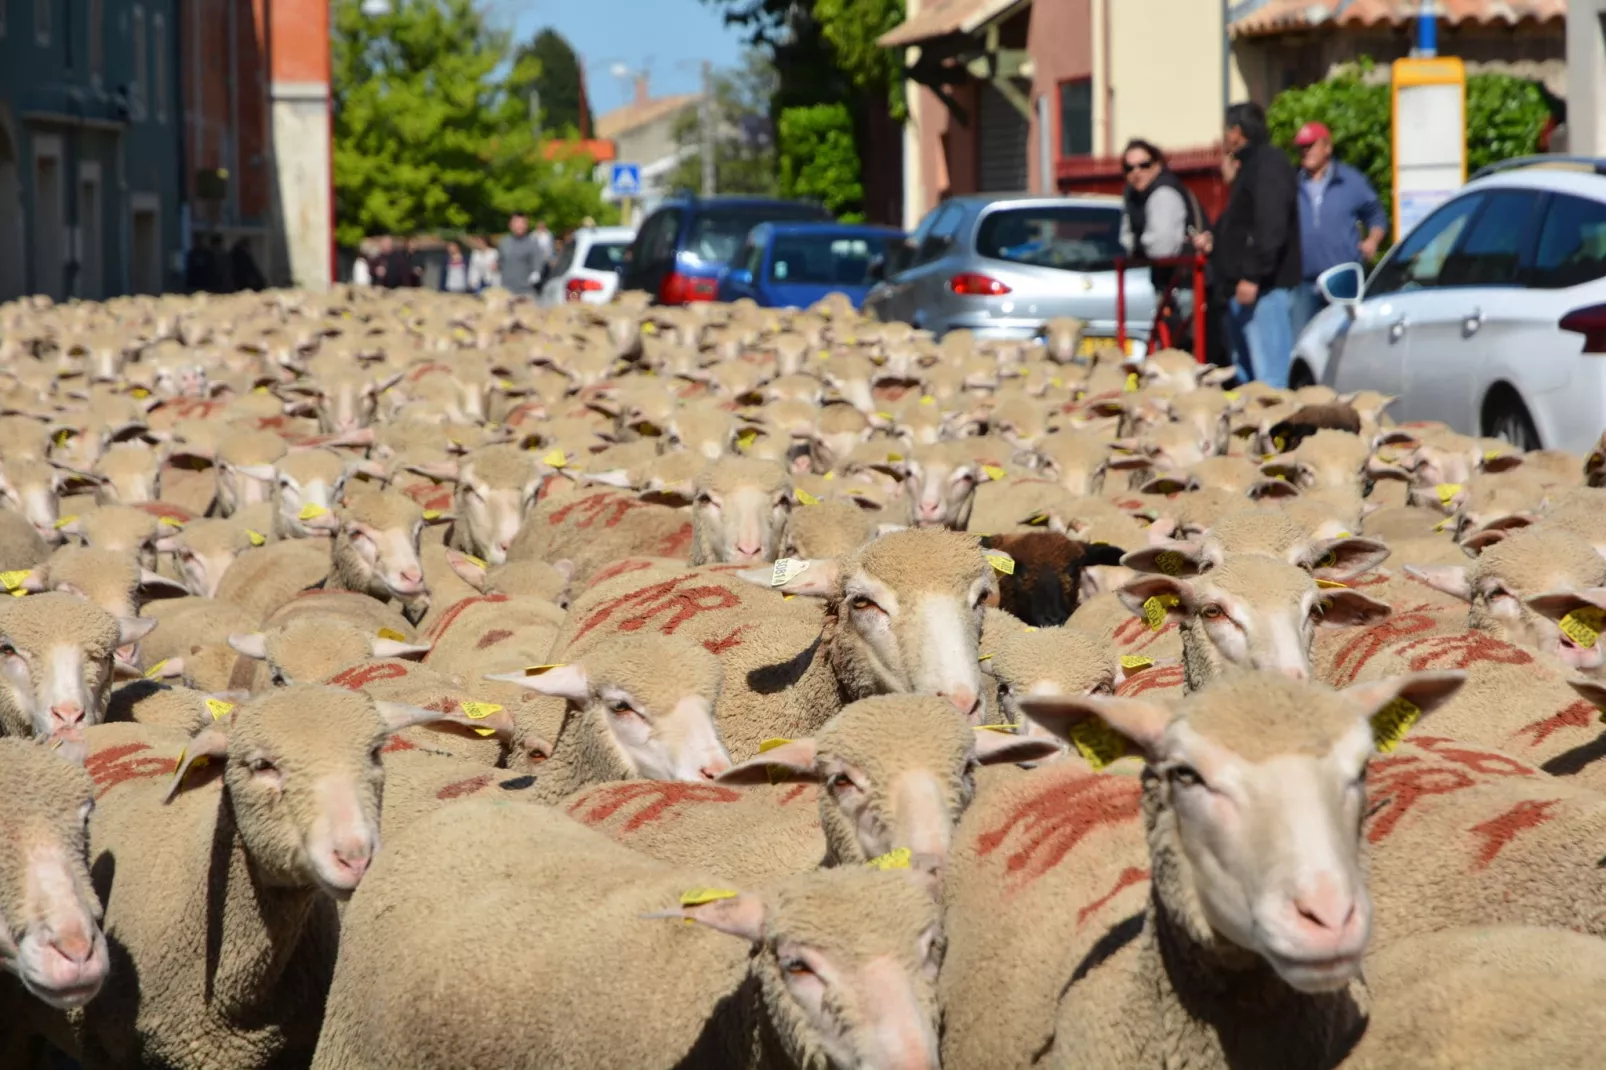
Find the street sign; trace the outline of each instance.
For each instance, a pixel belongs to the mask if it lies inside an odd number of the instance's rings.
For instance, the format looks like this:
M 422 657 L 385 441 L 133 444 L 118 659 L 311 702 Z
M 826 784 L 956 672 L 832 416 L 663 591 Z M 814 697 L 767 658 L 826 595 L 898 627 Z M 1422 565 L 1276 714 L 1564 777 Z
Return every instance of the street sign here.
M 1450 198 L 1466 180 L 1465 123 L 1465 71 L 1461 59 L 1453 57 L 1406 58 L 1394 62 L 1392 70 L 1393 102 L 1393 177 L 1395 241 L 1402 239 L 1417 223 Z
M 611 166 L 608 194 L 617 198 L 629 198 L 638 197 L 641 192 L 640 164 L 632 163 L 621 163 L 615 162 Z

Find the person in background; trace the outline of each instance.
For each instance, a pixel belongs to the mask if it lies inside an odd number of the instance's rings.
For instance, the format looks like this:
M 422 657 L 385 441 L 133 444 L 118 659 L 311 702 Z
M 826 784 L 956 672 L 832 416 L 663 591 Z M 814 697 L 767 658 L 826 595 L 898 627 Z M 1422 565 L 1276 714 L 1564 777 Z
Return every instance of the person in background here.
M 230 255 L 231 271 L 238 290 L 260 291 L 267 288 L 267 282 L 256 263 L 245 238 L 240 237 L 231 248 Z
M 1254 103 L 1239 103 L 1226 110 L 1224 140 L 1228 152 L 1237 159 L 1238 171 L 1227 203 L 1210 236 L 1195 244 L 1212 252 L 1219 283 L 1231 294 L 1226 313 L 1228 339 L 1242 380 L 1259 379 L 1277 388 L 1286 388 L 1293 339 L 1291 327 L 1292 302 L 1302 274 L 1299 234 L 1298 184 L 1295 171 L 1283 153 L 1269 143 L 1264 111 Z
M 1306 122 L 1295 135 L 1294 143 L 1300 150 L 1299 190 L 1300 240 L 1303 270 L 1293 307 L 1292 332 L 1294 339 L 1325 304 L 1315 281 L 1322 272 L 1339 264 L 1373 260 L 1386 234 L 1386 217 L 1377 194 L 1360 171 L 1334 157 L 1331 132 L 1323 122 Z
M 453 293 L 469 293 L 469 266 L 458 243 L 449 241 L 446 246 L 446 260 L 442 275 L 442 291 Z
M 1175 257 L 1191 250 L 1190 235 L 1203 230 L 1206 223 L 1198 201 L 1166 163 L 1164 156 L 1153 143 L 1133 138 L 1123 152 L 1123 171 L 1126 182 L 1120 240 L 1129 255 L 1148 260 Z M 1191 275 L 1173 266 L 1152 266 L 1149 271 L 1156 296 L 1166 301 L 1165 314 L 1174 344 L 1185 344 L 1192 304 Z
M 542 262 L 540 246 L 535 235 L 530 233 L 527 217 L 522 213 L 514 213 L 509 220 L 509 234 L 502 239 L 498 251 L 501 284 L 514 295 L 531 295 L 534 291 L 534 280 L 538 273 Z
M 474 236 L 469 239 L 471 246 L 468 277 L 470 290 L 476 293 L 500 284 L 497 262 L 497 253 L 488 238 L 480 236 Z
M 373 247 L 371 242 L 366 239 L 359 243 L 356 256 L 353 262 L 351 276 L 351 284 L 359 286 L 371 286 L 374 282 L 371 263 L 373 252 Z
M 424 266 L 418 251 L 418 243 L 416 237 L 408 237 L 404 243 L 405 271 L 404 280 L 399 285 L 410 288 L 416 288 L 422 285 L 424 270 Z
M 556 249 L 555 240 L 545 221 L 537 221 L 533 234 L 540 252 L 539 261 L 536 266 L 537 276 L 554 261 Z

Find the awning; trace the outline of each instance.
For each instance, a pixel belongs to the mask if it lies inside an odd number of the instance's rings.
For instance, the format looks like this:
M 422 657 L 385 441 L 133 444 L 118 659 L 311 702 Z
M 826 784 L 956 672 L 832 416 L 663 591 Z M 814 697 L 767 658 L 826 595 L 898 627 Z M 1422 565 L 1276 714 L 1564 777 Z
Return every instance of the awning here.
M 1235 37 L 1263 36 L 1333 26 L 1349 29 L 1389 26 L 1398 27 L 1414 22 L 1422 9 L 1418 0 L 1268 0 L 1230 24 L 1230 34 Z M 1451 27 L 1462 24 L 1511 25 L 1525 21 L 1542 23 L 1566 18 L 1566 0 L 1437 0 L 1437 16 Z
M 877 43 L 883 47 L 904 47 L 957 33 L 969 34 L 1028 5 L 1031 0 L 934 0 L 914 16 L 879 38 Z

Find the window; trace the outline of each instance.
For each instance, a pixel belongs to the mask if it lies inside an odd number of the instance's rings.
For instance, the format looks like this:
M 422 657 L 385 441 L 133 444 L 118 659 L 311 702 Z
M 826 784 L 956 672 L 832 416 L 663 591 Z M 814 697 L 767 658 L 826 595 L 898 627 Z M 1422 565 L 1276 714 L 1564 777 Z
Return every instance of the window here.
M 1122 250 L 1119 240 L 1121 208 L 1045 205 L 992 211 L 982 222 L 976 241 L 977 252 L 982 256 L 1037 266 L 1083 271 L 1108 270 Z
M 169 59 L 167 52 L 165 17 L 160 12 L 152 15 L 152 33 L 151 50 L 154 67 L 153 76 L 153 100 L 155 115 L 158 122 L 166 123 L 168 84 L 167 80 Z
M 1563 194 L 1552 196 L 1543 222 L 1528 279 L 1528 286 L 1543 289 L 1567 288 L 1606 277 L 1606 203 Z
M 920 264 L 928 263 L 945 255 L 952 246 L 954 237 L 965 213 L 962 205 L 950 204 L 942 207 L 917 251 L 915 263 Z
M 1090 77 L 1059 83 L 1060 140 L 1060 155 L 1066 157 L 1091 155 L 1093 151 L 1093 109 L 1092 82 Z
M 750 230 L 762 222 L 797 220 L 826 220 L 830 217 L 822 209 L 807 205 L 777 205 L 763 208 L 737 211 L 726 209 L 710 210 L 696 217 L 687 245 L 688 252 L 707 263 L 728 263 Z
M 1436 285 L 1448 256 L 1485 199 L 1483 194 L 1475 193 L 1451 201 L 1439 208 L 1405 237 L 1378 268 L 1366 289 L 1367 297 L 1404 290 L 1413 290 Z
M 588 250 L 583 265 L 586 269 L 598 271 L 618 271 L 622 264 L 624 251 L 627 247 L 625 243 L 610 242 L 592 244 Z
M 561 277 L 569 271 L 575 258 L 577 242 L 574 238 L 562 244 L 557 253 L 555 262 L 552 266 L 548 277 Z
M 874 251 L 869 240 L 861 237 L 786 235 L 776 240 L 770 276 L 773 281 L 800 284 L 850 286 L 855 287 L 867 285 L 869 264 Z
M 104 0 L 87 0 L 87 20 L 86 33 L 88 40 L 87 45 L 88 69 L 92 86 L 98 87 L 103 84 L 104 70 Z
M 147 49 L 145 14 L 143 7 L 135 4 L 132 11 L 132 31 L 130 35 L 131 46 L 133 50 L 133 60 L 130 90 L 130 106 L 134 118 L 140 119 L 144 117 L 148 54 Z
M 48 45 L 50 40 L 52 24 L 52 11 L 54 0 L 34 0 L 34 23 L 36 42 L 41 45 Z
M 1534 212 L 1538 202 L 1538 195 L 1526 189 L 1490 192 L 1482 210 L 1468 231 L 1466 238 L 1452 253 L 1445 264 L 1438 281 L 1438 286 L 1495 286 L 1516 284 L 1520 253 L 1531 243 Z
M 658 213 L 649 220 L 641 235 L 642 260 L 644 265 L 658 265 L 674 259 L 676 239 L 680 228 L 681 214 L 678 210 L 666 210 Z

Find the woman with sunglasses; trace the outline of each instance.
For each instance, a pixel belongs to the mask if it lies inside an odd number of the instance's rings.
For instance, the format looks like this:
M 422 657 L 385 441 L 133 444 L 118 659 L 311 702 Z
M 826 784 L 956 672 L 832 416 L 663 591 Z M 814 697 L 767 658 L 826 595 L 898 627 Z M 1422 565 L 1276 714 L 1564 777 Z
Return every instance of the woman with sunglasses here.
M 1195 197 L 1168 166 L 1157 146 L 1136 138 L 1128 143 L 1121 158 L 1125 178 L 1124 205 L 1120 240 L 1130 255 L 1139 259 L 1159 259 L 1193 252 L 1190 235 L 1204 229 L 1203 213 Z M 1167 301 L 1166 315 L 1171 324 L 1174 342 L 1182 342 L 1191 308 L 1191 276 L 1174 267 L 1150 267 L 1151 278 L 1157 297 Z M 1175 279 L 1183 292 L 1167 294 Z

